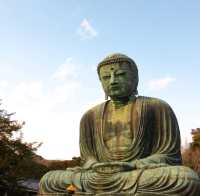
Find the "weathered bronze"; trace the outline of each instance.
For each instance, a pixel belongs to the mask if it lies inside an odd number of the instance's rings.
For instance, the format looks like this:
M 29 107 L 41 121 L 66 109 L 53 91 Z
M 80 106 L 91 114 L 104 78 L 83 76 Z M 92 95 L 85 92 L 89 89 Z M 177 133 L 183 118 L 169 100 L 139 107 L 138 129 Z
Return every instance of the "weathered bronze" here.
M 180 136 L 179 129 L 176 117 L 170 106 L 165 102 L 159 99 L 140 96 L 137 95 L 138 73 L 137 67 L 134 61 L 125 55 L 121 54 L 114 54 L 105 58 L 98 66 L 98 74 L 105 93 L 111 99 L 100 104 L 89 110 L 83 115 L 80 125 L 80 144 L 81 158 L 83 162 L 82 167 L 71 168 L 64 171 L 52 171 L 43 176 L 40 182 L 40 193 L 65 193 L 71 184 L 75 189 L 75 194 L 80 195 L 135 195 L 139 196 L 146 195 L 158 195 L 162 196 L 166 195 L 175 196 L 196 196 L 200 195 L 200 180 L 198 176 L 192 169 L 182 166 L 182 162 L 180 150 Z

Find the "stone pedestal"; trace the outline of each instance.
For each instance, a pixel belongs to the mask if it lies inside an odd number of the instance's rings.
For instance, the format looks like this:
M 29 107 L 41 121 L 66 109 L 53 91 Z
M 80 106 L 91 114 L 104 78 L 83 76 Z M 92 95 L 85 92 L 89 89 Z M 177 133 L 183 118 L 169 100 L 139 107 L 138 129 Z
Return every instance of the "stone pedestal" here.
M 68 193 L 45 193 L 45 194 L 37 194 L 37 196 L 72 196 L 72 195 L 70 195 Z M 73 196 L 75 196 L 73 195 Z
M 100 193 L 96 194 L 86 193 L 78 193 L 74 194 L 62 193 L 52 193 L 50 194 L 39 194 L 36 196 L 170 196 L 168 195 L 159 194 L 145 193 L 138 193 L 134 194 L 128 193 L 111 193 L 113 194 L 107 193 Z
M 39 194 L 36 196 L 170 196 L 168 195 L 147 193 L 138 193 L 134 194 L 128 193 L 111 193 L 113 194 L 107 193 L 92 194 L 90 193 L 78 193 L 74 194 L 62 193 L 51 193 L 47 194 Z
M 159 194 L 145 193 L 138 193 L 134 194 L 128 193 L 111 193 L 113 194 L 107 193 L 101 193 L 97 194 L 93 195 L 95 194 L 83 193 L 79 193 L 72 195 L 75 196 L 170 196 L 168 195 Z

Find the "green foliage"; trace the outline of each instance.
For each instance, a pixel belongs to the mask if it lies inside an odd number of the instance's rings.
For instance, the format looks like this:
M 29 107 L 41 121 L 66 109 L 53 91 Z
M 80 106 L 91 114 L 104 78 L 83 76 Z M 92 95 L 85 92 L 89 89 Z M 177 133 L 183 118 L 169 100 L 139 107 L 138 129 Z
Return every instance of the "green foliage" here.
M 193 143 L 192 141 L 191 147 L 194 149 L 200 149 L 200 128 L 196 128 L 198 129 L 192 129 L 191 135 L 192 133 L 192 137 Z
M 10 120 L 13 114 L 9 114 L 6 110 L 1 109 L 0 112 L 0 188 L 3 187 L 9 189 L 17 189 L 17 181 L 23 179 L 27 177 L 32 178 L 38 177 L 42 176 L 37 173 L 45 170 L 42 174 L 43 175 L 46 171 L 44 167 L 37 164 L 32 160 L 33 155 L 34 156 L 37 149 L 41 144 L 34 142 L 32 143 L 22 142 L 23 136 L 21 129 L 24 123 L 20 123 L 15 120 Z M 18 138 L 14 137 L 18 132 L 20 135 Z
M 23 141 L 23 135 L 21 130 L 25 122 L 21 123 L 15 120 L 12 120 L 13 114 L 9 114 L 6 110 L 0 109 L 0 190 L 2 189 L 8 191 L 9 195 L 20 195 L 22 193 L 18 184 L 19 180 L 28 179 L 32 178 L 35 179 L 40 179 L 44 174 L 50 170 L 57 169 L 65 169 L 68 167 L 72 167 L 80 165 L 80 157 L 74 157 L 72 161 L 65 160 L 67 161 L 46 160 L 35 154 L 36 150 L 40 147 L 41 143 L 34 142 L 28 143 Z M 16 135 L 20 135 L 17 138 Z

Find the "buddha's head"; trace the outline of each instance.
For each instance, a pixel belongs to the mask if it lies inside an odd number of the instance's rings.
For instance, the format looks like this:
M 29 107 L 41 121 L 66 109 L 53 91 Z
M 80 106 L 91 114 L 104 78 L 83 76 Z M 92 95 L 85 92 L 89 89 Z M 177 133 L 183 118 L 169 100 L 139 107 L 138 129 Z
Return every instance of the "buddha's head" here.
M 120 100 L 137 94 L 138 78 L 138 71 L 137 66 L 133 60 L 124 54 L 116 53 L 108 56 L 102 61 L 98 64 L 98 68 L 97 68 L 100 81 L 101 81 L 105 94 L 111 98 L 113 100 Z

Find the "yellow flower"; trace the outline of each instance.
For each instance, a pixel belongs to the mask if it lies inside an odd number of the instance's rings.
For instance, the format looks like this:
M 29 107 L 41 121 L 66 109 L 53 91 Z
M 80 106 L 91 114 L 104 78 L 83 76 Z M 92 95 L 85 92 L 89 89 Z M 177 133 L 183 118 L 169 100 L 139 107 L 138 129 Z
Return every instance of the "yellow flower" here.
M 76 189 L 72 184 L 70 185 L 66 188 L 68 193 L 72 194 L 75 193 Z

